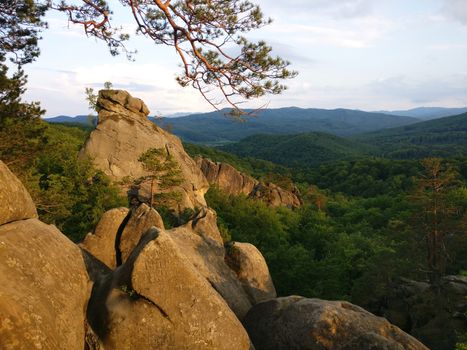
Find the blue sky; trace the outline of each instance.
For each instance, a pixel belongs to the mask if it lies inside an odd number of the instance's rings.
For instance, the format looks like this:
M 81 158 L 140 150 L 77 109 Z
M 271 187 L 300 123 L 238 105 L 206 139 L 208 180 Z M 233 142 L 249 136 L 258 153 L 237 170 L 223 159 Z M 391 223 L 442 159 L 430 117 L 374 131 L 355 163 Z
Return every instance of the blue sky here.
M 249 35 L 253 39 L 264 39 L 274 47 L 276 53 L 292 62 L 292 68 L 299 71 L 299 76 L 288 83 L 289 89 L 284 94 L 250 102 L 248 107 L 258 107 L 267 102 L 271 108 L 289 106 L 325 108 L 352 108 L 365 110 L 404 109 L 422 106 L 467 107 L 467 0 L 289 0 L 285 2 L 273 0 L 258 0 L 265 14 L 273 18 L 273 24 Z M 128 46 L 138 50 L 135 62 L 128 62 L 124 56 L 111 57 L 103 43 L 85 37 L 80 27 L 69 25 L 62 14 L 50 13 L 47 18 L 50 28 L 44 32 L 41 44 L 42 56 L 26 68 L 29 78 L 27 100 L 40 100 L 48 116 L 84 114 L 88 113 L 83 90 L 88 86 L 98 88 L 106 81 L 111 81 L 116 88 L 126 89 L 147 103 L 152 113 L 165 115 L 177 112 L 193 112 L 208 111 L 212 108 L 192 89 L 179 87 L 174 78 L 180 70 L 178 60 L 172 48 L 157 46 L 147 39 L 136 36 Z M 125 12 L 117 9 L 114 19 L 133 32 L 132 20 Z

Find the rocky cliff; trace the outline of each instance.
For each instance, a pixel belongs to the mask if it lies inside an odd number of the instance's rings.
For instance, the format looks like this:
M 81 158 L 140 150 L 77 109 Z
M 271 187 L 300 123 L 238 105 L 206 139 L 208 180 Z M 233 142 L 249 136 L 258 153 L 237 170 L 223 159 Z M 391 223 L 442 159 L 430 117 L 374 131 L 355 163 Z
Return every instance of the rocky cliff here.
M 375 316 L 349 303 L 324 301 L 294 297 L 276 299 L 276 292 L 264 258 L 252 244 L 236 242 L 225 248 L 217 226 L 215 211 L 203 205 L 207 181 L 177 139 L 147 122 L 147 109 L 142 102 L 121 91 L 105 91 L 100 93 L 100 122 L 87 143 L 83 153 L 93 155 L 95 163 L 115 179 L 144 174 L 137 161 L 140 153 L 149 147 L 165 147 L 177 160 L 185 175 L 185 182 L 179 187 L 185 194 L 183 205 L 201 207 L 194 218 L 181 226 L 166 230 L 158 212 L 144 203 L 127 208 L 116 208 L 105 213 L 96 227 L 78 247 L 53 226 L 44 224 L 37 218 L 36 207 L 21 183 L 0 160 L 0 349 L 240 349 L 415 349 L 427 349 L 422 344 L 385 320 Z
M 187 154 L 184 150 L 181 141 L 175 136 L 163 130 L 147 119 L 149 111 L 144 102 L 137 98 L 132 97 L 128 92 L 119 90 L 100 90 L 97 102 L 99 111 L 97 128 L 91 133 L 81 153 L 81 156 L 90 156 L 96 167 L 100 169 L 113 180 L 121 184 L 122 191 L 126 192 L 134 182 L 138 182 L 149 174 L 138 160 L 143 153 L 152 148 L 163 149 L 172 157 L 180 168 L 182 180 L 181 184 L 168 189 L 177 192 L 181 197 L 177 204 L 178 209 L 201 207 L 206 205 L 204 195 L 208 188 L 208 183 L 196 164 Z M 144 181 L 137 187 L 140 197 L 147 198 L 148 194 L 148 183 Z
M 205 158 L 197 158 L 197 163 L 210 185 L 215 186 L 225 193 L 232 195 L 244 195 L 261 200 L 272 206 L 283 206 L 291 208 L 296 208 L 301 205 L 301 201 L 298 190 L 290 191 L 284 189 L 272 183 L 263 183 L 247 175 L 240 172 L 229 164 L 223 163 L 217 163 Z

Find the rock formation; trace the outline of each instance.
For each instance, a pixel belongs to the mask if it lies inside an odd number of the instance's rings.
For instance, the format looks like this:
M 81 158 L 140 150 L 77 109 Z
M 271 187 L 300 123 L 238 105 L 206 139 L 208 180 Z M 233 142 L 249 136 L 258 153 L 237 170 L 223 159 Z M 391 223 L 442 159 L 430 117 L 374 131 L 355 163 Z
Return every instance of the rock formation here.
M 183 179 L 180 185 L 170 189 L 180 194 L 181 198 L 175 209 L 179 209 L 201 207 L 206 205 L 204 195 L 208 188 L 208 183 L 194 161 L 186 154 L 180 141 L 177 137 L 163 130 L 148 120 L 149 110 L 141 100 L 133 97 L 125 91 L 117 90 L 100 90 L 97 103 L 99 110 L 98 125 L 91 134 L 81 152 L 81 156 L 87 155 L 92 158 L 95 166 L 106 174 L 113 180 L 120 183 L 123 191 L 128 191 L 130 183 L 148 175 L 138 160 L 141 155 L 150 148 L 161 148 L 166 150 L 174 159 L 180 167 Z M 140 188 L 139 196 L 148 198 L 147 186 L 143 183 Z
M 262 183 L 251 177 L 240 172 L 229 164 L 223 163 L 216 163 L 206 158 L 198 158 L 197 161 L 198 166 L 206 177 L 210 185 L 218 187 L 222 191 L 231 195 L 244 195 L 261 200 L 272 206 L 285 206 L 291 208 L 298 208 L 301 204 L 301 200 L 297 191 L 288 191 L 272 183 Z
M 227 263 L 236 274 L 249 298 L 250 302 L 254 305 L 262 301 L 268 300 L 277 297 L 276 292 L 268 267 L 264 258 L 258 249 L 253 244 L 236 242 L 227 249 L 226 260 Z
M 6 223 L 24 219 L 37 218 L 36 208 L 31 197 L 22 184 L 0 159 L 0 225 Z
M 347 302 L 337 301 L 328 301 L 292 296 L 263 302 L 258 304 L 252 308 L 244 320 L 244 324 L 257 350 L 269 349 L 286 350 L 292 349 L 313 350 L 351 350 L 355 349 L 420 350 L 429 350 L 425 346 L 384 319 L 377 317 L 361 308 Z
M 216 163 L 206 158 L 198 158 L 197 162 L 201 170 L 206 177 L 210 185 L 214 185 L 226 193 L 232 195 L 238 195 L 243 194 L 248 196 L 259 182 L 257 180 L 240 172 L 230 165 L 225 163 Z
M 129 212 L 128 208 L 115 208 L 104 213 L 93 232 L 87 234 L 84 241 L 79 245 L 102 262 L 107 266 L 112 269 L 116 267 L 116 254 L 115 243 L 117 234 L 119 229 Z
M 54 227 L 43 223 L 38 220 L 35 206 L 26 190 L 20 182 L 0 160 L 0 348 L 5 350 L 14 349 L 84 349 L 84 332 L 86 308 L 90 287 L 83 259 L 79 248 Z
M 57 229 L 38 220 L 35 206 L 25 188 L 0 160 L 0 349 L 101 349 L 220 349 L 286 349 L 426 349 L 423 345 L 382 319 L 346 302 L 332 302 L 294 297 L 275 299 L 275 289 L 264 258 L 253 245 L 237 242 L 226 250 L 216 222 L 216 213 L 205 205 L 204 196 L 208 183 L 196 164 L 185 152 L 179 140 L 147 121 L 148 110 L 142 101 L 122 91 L 105 90 L 99 93 L 99 124 L 88 140 L 82 154 L 92 155 L 96 165 L 115 180 L 120 181 L 129 176 L 140 177 L 146 175 L 138 161 L 139 155 L 150 147 L 164 148 L 176 159 L 184 175 L 184 181 L 176 190 L 183 194 L 179 208 L 197 208 L 195 216 L 182 226 L 166 231 L 159 213 L 145 204 L 133 203 L 132 209 L 118 208 L 106 212 L 92 233 L 87 235 L 80 249 Z M 238 175 L 230 190 L 254 192 L 249 179 Z M 280 200 L 267 200 L 272 205 L 293 205 L 299 197 L 286 199 L 279 193 Z

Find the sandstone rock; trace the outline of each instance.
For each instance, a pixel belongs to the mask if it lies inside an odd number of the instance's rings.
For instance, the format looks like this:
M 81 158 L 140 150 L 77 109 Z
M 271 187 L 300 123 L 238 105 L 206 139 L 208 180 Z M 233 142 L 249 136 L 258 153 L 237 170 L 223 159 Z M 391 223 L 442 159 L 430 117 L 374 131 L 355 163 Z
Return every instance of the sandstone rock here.
M 145 233 L 153 226 L 160 229 L 164 229 L 163 221 L 158 212 L 145 204 L 141 204 L 131 215 L 122 232 L 120 237 L 118 237 L 118 241 L 114 247 L 116 247 L 120 250 L 116 253 L 120 256 L 116 259 L 120 262 L 125 262 L 133 250 L 137 245 L 144 233 Z
M 241 284 L 234 272 L 228 266 L 224 261 L 225 251 L 224 246 L 208 240 L 208 241 L 191 230 L 190 223 L 185 226 L 173 229 L 167 232 L 176 244 L 179 250 L 194 267 L 197 272 L 220 294 L 240 320 L 243 318 L 251 307 L 251 304 L 246 293 L 243 289 Z
M 181 211 L 185 208 L 201 207 L 206 205 L 204 195 L 208 188 L 208 183 L 194 161 L 186 154 L 180 141 L 177 137 L 163 130 L 147 119 L 148 110 L 142 101 L 131 97 L 126 91 L 116 90 L 105 90 L 100 92 L 98 101 L 99 113 L 99 121 L 97 127 L 91 134 L 81 152 L 81 157 L 86 155 L 92 158 L 95 166 L 104 172 L 114 181 L 121 184 L 122 191 L 126 192 L 129 188 L 129 183 L 148 175 L 138 160 L 141 154 L 151 148 L 163 148 L 171 155 L 179 166 L 184 180 L 179 186 L 175 186 L 169 190 L 180 194 L 182 200 L 173 208 Z M 148 185 L 143 182 L 141 188 L 143 195 Z
M 175 330 L 175 325 L 161 313 L 161 311 L 150 302 L 142 298 L 136 299 L 119 289 L 113 289 L 106 303 L 108 310 L 108 332 L 104 340 L 99 342 L 101 350 L 118 350 L 139 349 L 143 350 L 148 349 L 176 349 L 181 345 L 174 336 Z M 183 344 L 188 348 L 187 344 Z
M 253 307 L 243 321 L 254 345 L 257 350 L 268 349 L 287 350 L 294 349 L 325 350 L 381 349 L 392 350 L 429 350 L 423 344 L 391 324 L 385 319 L 377 317 L 361 308 L 347 302 L 337 301 L 328 301 L 293 296 L 289 297 L 274 299 L 260 303 Z
M 241 194 L 248 195 L 252 192 L 258 181 L 251 177 L 240 172 L 230 165 L 225 163 L 215 163 L 208 159 L 203 158 L 198 160 L 198 164 L 210 184 L 216 186 L 222 191 L 232 195 L 239 195 Z
M 290 191 L 285 190 L 278 186 L 272 183 L 265 183 L 267 184 L 259 183 L 254 189 L 250 196 L 251 197 L 260 199 L 266 202 L 268 205 L 277 207 L 278 206 L 285 206 L 291 208 L 297 208 L 301 206 L 301 201 L 299 197 L 294 193 Z
M 129 211 L 127 208 L 115 208 L 105 212 L 92 233 L 88 233 L 80 247 L 82 247 L 109 267 L 109 268 L 114 269 L 116 265 L 115 242 L 119 228 L 122 223 L 127 216 Z
M 442 279 L 440 286 L 435 287 L 425 282 L 419 282 L 401 278 L 390 285 L 386 294 L 381 296 L 379 301 L 373 301 L 371 305 L 367 306 L 371 311 L 386 318 L 392 323 L 419 339 L 431 349 L 444 350 L 454 349 L 459 335 L 467 333 L 467 319 L 466 315 L 467 309 L 467 277 L 459 276 L 447 276 Z
M 87 275 L 80 249 L 54 227 L 45 224 L 36 219 L 30 219 L 11 223 L 0 226 L 0 349 L 73 349 L 82 350 L 84 346 L 84 329 L 87 298 L 89 292 Z
M 190 227 L 192 231 L 203 237 L 204 240 L 217 245 L 223 246 L 223 240 L 217 225 L 217 213 L 212 209 L 208 207 L 203 207 L 193 220 L 189 221 L 189 222 L 186 226 Z
M 276 291 L 265 260 L 260 251 L 253 244 L 235 242 L 227 251 L 226 262 L 233 270 L 237 275 L 244 289 L 249 297 L 250 302 L 254 305 L 262 301 L 268 300 L 276 297 Z
M 168 349 L 250 349 L 250 341 L 243 327 L 225 302 L 210 285 L 194 268 L 192 264 L 171 238 L 171 234 L 163 231 L 154 233 L 152 228 L 142 239 L 125 263 L 115 272 L 118 285 L 127 284 L 135 295 L 136 303 L 118 293 L 113 292 L 107 302 L 110 320 L 107 340 L 104 341 L 107 349 L 149 349 L 153 348 Z M 128 340 L 132 335 L 135 339 Z
M 6 223 L 24 219 L 37 218 L 37 214 L 35 206 L 29 194 L 23 185 L 0 159 L 0 225 Z
M 205 158 L 198 158 L 197 163 L 210 185 L 216 186 L 222 191 L 231 195 L 246 195 L 263 201 L 272 206 L 285 206 L 291 208 L 296 208 L 301 206 L 301 200 L 297 190 L 291 191 L 286 190 L 272 183 L 262 183 L 251 177 L 240 172 L 228 164 L 222 163 L 217 163 Z

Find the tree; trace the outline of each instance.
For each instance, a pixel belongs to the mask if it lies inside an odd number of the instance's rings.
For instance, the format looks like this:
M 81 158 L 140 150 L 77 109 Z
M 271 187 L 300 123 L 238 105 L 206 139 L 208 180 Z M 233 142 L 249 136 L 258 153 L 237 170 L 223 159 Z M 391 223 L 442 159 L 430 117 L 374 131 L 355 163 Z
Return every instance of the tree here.
M 271 23 L 271 19 L 265 18 L 259 7 L 246 0 L 143 0 L 139 1 L 121 0 L 120 3 L 130 11 L 137 25 L 137 33 L 147 37 L 156 43 L 172 46 L 180 58 L 182 65 L 182 73 L 176 78 L 180 85 L 184 87 L 189 85 L 198 90 L 202 95 L 214 108 L 219 109 L 221 103 L 226 102 L 233 107 L 232 113 L 237 116 L 244 114 L 239 107 L 242 100 L 259 97 L 268 93 L 278 94 L 286 89 L 281 80 L 295 77 L 297 73 L 288 69 L 289 62 L 281 58 L 272 56 L 272 48 L 263 41 L 251 42 L 244 36 L 249 31 L 260 28 Z M 86 35 L 105 41 L 113 55 L 123 52 L 132 57 L 133 53 L 126 48 L 125 44 L 129 38 L 128 34 L 122 34 L 121 28 L 113 26 L 111 4 L 105 0 L 83 0 L 79 1 L 57 0 L 49 0 L 48 4 L 52 8 L 67 14 L 70 22 L 82 25 Z M 214 91 L 221 94 L 222 98 L 217 100 Z
M 143 167 L 150 174 L 138 180 L 138 182 L 146 180 L 150 180 L 150 195 L 149 204 L 152 208 L 154 199 L 154 187 L 157 186 L 159 191 L 161 192 L 170 188 L 180 185 L 183 180 L 181 171 L 177 163 L 171 155 L 163 148 L 150 148 L 140 156 L 138 160 L 140 161 Z
M 448 166 L 444 167 L 440 158 L 428 158 L 421 161 L 423 172 L 419 181 L 417 190 L 414 194 L 413 198 L 419 207 L 416 223 L 417 227 L 423 231 L 426 244 L 426 256 L 429 280 L 433 284 L 439 284 L 441 277 L 445 275 L 447 262 L 449 256 L 446 247 L 446 239 L 450 234 L 455 232 L 455 221 L 453 220 L 457 211 L 453 204 L 449 199 L 449 193 L 455 187 L 457 174 L 454 169 Z

